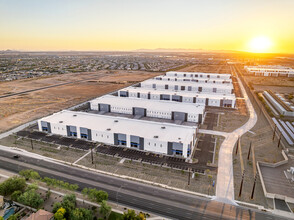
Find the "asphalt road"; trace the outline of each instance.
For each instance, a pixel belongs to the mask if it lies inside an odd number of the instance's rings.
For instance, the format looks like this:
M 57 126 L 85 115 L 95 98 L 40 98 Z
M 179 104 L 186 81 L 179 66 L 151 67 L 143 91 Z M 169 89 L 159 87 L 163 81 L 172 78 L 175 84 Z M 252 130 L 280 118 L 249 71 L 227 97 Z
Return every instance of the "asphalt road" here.
M 123 179 L 96 173 L 70 166 L 28 157 L 22 156 L 18 159 L 13 159 L 14 153 L 8 152 L 0 149 L 0 167 L 10 171 L 17 172 L 23 169 L 33 169 L 39 172 L 41 176 L 45 176 L 58 179 L 79 185 L 81 189 L 85 187 L 91 187 L 107 191 L 109 195 L 109 200 L 131 207 L 163 216 L 168 218 L 175 219 L 248 219 L 285 219 L 265 212 L 235 206 L 218 202 L 188 194 L 169 190 Z

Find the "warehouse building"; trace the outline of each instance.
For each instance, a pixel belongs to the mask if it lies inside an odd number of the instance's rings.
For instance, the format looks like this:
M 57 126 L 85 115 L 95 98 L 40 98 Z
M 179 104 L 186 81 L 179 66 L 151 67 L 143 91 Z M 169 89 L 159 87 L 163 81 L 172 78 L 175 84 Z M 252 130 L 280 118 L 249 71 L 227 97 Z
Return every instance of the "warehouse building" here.
M 213 85 L 206 83 L 200 83 L 181 81 L 162 81 L 153 79 L 149 79 L 140 83 L 140 87 L 145 88 L 163 90 L 179 91 L 194 92 L 211 93 L 232 94 L 234 93 L 234 89 L 232 84 L 213 84 Z
M 200 83 L 221 84 L 230 84 L 232 83 L 232 79 L 228 79 L 208 78 L 196 78 L 178 77 L 172 77 L 161 75 L 163 76 L 158 76 L 153 78 L 156 80 L 169 81 L 182 81 L 189 82 Z
M 257 66 L 245 66 L 244 68 L 249 75 L 259 76 L 274 77 L 294 77 L 294 69 L 287 67 L 272 65 L 261 65 Z
M 128 87 L 118 91 L 118 96 L 123 97 L 140 98 L 144 99 L 157 100 L 173 101 L 177 102 L 190 103 L 194 103 L 207 106 L 235 108 L 236 104 L 236 98 L 234 94 L 220 94 L 216 93 L 212 94 L 206 93 L 194 92 L 194 93 L 182 91 L 161 90 L 138 87 Z
M 294 117 L 294 110 L 283 101 L 276 95 L 270 90 L 268 90 L 263 92 L 264 97 L 265 97 L 279 114 L 282 115 L 290 117 Z
M 162 123 L 150 121 L 146 121 L 133 119 L 81 112 L 76 112 L 65 110 L 62 111 L 38 120 L 38 126 L 40 131 L 76 138 L 86 139 L 113 145 L 119 145 L 131 148 L 165 154 L 170 155 L 179 155 L 184 157 L 188 157 L 192 151 L 195 144 L 197 126 L 185 126 L 168 123 Z
M 163 100 L 156 100 L 152 99 L 150 100 L 142 99 L 135 97 L 127 99 L 123 97 L 108 95 L 106 95 L 90 101 L 90 106 L 91 110 L 106 112 L 111 112 L 123 114 L 133 115 L 139 117 L 151 117 L 167 119 L 174 120 L 185 121 L 198 123 L 202 123 L 205 111 L 205 105 L 201 104 L 189 103 L 184 103 L 170 102 Z
M 211 73 L 192 72 L 177 72 L 171 71 L 166 73 L 166 76 L 171 77 L 189 78 L 212 79 L 231 79 L 231 74 L 227 74 Z

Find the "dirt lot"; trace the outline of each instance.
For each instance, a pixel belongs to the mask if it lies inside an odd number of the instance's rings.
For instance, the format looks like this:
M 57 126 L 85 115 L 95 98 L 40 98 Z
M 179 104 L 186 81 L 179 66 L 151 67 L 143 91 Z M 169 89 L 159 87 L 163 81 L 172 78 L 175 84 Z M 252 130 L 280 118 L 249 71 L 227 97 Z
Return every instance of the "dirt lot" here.
M 257 85 L 253 85 L 254 89 L 257 91 L 271 90 L 272 91 L 275 93 L 277 92 L 278 93 L 293 93 L 294 91 L 294 87 L 290 87 L 276 86 L 269 86 Z
M 9 82 L 2 82 L 0 85 L 0 95 L 9 94 L 43 87 L 53 85 L 80 80 L 86 80 L 84 81 L 75 83 L 46 89 L 13 96 L 0 99 L 0 132 L 11 129 L 12 128 L 35 119 L 45 116 L 66 108 L 73 106 L 82 102 L 102 95 L 130 85 L 136 82 L 141 81 L 159 74 L 160 73 L 154 73 L 139 71 L 100 71 L 93 73 L 84 73 L 60 75 L 51 77 L 21 80 Z
M 271 77 L 253 76 L 244 76 L 244 78 L 247 82 L 248 84 L 252 84 L 255 89 L 255 86 L 253 85 L 260 86 L 258 85 L 267 86 L 274 86 L 285 87 L 289 87 L 290 91 L 292 88 L 292 93 L 293 91 L 294 83 L 294 79 L 293 78 L 283 77 Z
M 230 73 L 230 69 L 229 65 L 223 64 L 196 64 L 198 65 L 194 65 L 183 68 L 177 71 L 188 72 L 204 72 L 211 73 Z

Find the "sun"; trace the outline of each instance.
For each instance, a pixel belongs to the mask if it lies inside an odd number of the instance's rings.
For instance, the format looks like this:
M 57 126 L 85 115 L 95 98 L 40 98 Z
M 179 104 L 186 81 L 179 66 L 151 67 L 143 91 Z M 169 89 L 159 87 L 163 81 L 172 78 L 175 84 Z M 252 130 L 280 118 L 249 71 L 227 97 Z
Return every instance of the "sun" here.
M 270 38 L 264 36 L 260 36 L 252 39 L 249 44 L 249 48 L 251 52 L 258 53 L 264 53 L 269 52 L 269 51 L 272 46 L 272 40 L 271 42 Z

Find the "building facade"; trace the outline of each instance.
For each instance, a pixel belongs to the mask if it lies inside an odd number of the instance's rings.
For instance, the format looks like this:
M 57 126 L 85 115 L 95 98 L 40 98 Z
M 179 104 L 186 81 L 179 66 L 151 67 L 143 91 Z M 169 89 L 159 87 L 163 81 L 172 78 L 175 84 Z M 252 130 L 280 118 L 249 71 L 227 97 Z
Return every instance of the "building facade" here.
M 294 69 L 287 67 L 271 65 L 262 65 L 258 66 L 244 66 L 244 68 L 249 75 L 259 76 L 274 77 L 294 77 Z
M 39 120 L 38 121 L 38 126 L 40 131 L 69 137 L 78 138 L 114 145 L 118 145 L 136 149 L 160 153 L 173 156 L 176 155 L 187 157 L 190 155 L 196 142 L 196 138 L 197 126 L 185 126 L 168 123 L 162 123 L 150 121 L 147 121 L 95 114 L 64 110 Z
M 221 107 L 236 108 L 236 98 L 234 94 L 220 94 L 216 93 L 214 94 L 195 92 L 194 93 L 182 91 L 177 91 L 177 92 L 169 90 L 161 90 L 145 88 L 137 87 L 128 87 L 118 91 L 118 96 L 123 97 L 139 98 L 143 99 L 171 101 L 185 103 L 193 103 L 201 105 L 217 107 Z
M 132 115 L 140 117 L 150 117 L 159 118 L 192 122 L 198 123 L 202 123 L 204 117 L 205 109 L 205 105 L 196 104 L 192 103 L 184 103 L 170 102 L 163 100 L 156 100 L 152 99 L 148 100 L 135 97 L 127 99 L 123 97 L 108 95 L 90 101 L 90 106 L 91 110 L 101 111 L 106 112 L 113 112 L 115 113 Z

